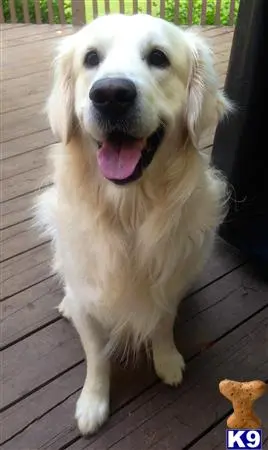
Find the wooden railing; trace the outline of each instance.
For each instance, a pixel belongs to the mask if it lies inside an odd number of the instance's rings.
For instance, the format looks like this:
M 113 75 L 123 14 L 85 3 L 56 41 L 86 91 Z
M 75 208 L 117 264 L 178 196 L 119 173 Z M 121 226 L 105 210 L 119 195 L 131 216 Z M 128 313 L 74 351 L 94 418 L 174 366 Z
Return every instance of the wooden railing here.
M 17 23 L 34 23 L 38 24 L 45 23 L 53 24 L 53 23 L 81 25 L 100 15 L 116 12 L 131 14 L 135 14 L 139 12 L 144 12 L 162 17 L 179 24 L 185 24 L 190 25 L 194 24 L 233 25 L 235 22 L 239 0 L 0 0 L 0 22 Z

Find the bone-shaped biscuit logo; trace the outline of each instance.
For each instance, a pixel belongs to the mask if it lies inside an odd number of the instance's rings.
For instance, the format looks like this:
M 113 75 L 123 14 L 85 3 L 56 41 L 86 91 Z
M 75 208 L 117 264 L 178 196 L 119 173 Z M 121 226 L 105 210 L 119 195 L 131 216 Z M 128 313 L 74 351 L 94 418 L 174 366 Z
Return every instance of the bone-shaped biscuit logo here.
M 246 382 L 240 382 L 225 379 L 219 383 L 219 389 L 222 395 L 226 397 L 233 405 L 233 413 L 227 420 L 227 427 L 233 429 L 257 429 L 261 427 L 261 420 L 256 415 L 253 409 L 254 402 L 268 391 L 267 384 L 262 381 L 258 380 Z

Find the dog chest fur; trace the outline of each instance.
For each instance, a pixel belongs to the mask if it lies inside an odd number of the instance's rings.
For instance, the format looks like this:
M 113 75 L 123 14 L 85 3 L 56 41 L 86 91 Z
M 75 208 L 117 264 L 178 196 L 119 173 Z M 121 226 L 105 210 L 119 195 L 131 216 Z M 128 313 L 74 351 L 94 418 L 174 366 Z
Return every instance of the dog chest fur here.
M 167 312 L 174 313 L 182 296 L 191 281 L 202 266 L 212 241 L 213 231 L 219 219 L 220 200 L 222 193 L 222 183 L 208 166 L 204 172 L 206 161 L 193 149 L 184 150 L 191 153 L 188 172 L 183 162 L 186 156 L 183 152 L 174 162 L 168 161 L 165 178 L 161 167 L 162 174 L 160 186 L 150 183 L 150 175 L 147 182 L 134 184 L 127 192 L 110 184 L 98 183 L 98 174 L 94 169 L 94 163 L 89 158 L 88 153 L 77 147 L 77 141 L 73 141 L 67 149 L 60 146 L 53 149 L 54 171 L 56 175 L 53 187 L 42 196 L 39 203 L 39 219 L 46 227 L 54 241 L 56 270 L 63 275 L 68 282 L 66 287 L 73 297 L 73 302 L 93 316 L 108 330 L 115 330 L 118 335 L 127 330 L 137 343 L 146 340 L 157 325 L 162 315 Z M 154 180 L 157 174 L 151 173 Z M 177 170 L 174 178 L 175 165 Z

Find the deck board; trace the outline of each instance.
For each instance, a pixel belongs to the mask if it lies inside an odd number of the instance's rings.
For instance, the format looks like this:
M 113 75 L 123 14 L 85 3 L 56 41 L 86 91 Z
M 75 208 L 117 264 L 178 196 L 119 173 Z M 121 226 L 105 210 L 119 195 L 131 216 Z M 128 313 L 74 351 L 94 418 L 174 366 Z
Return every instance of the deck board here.
M 2 205 L 1 230 L 2 231 L 9 227 L 15 226 L 17 224 L 27 221 L 33 217 L 32 207 L 34 204 L 36 197 L 36 191 L 31 193 L 27 193 L 24 195 L 13 199 L 6 202 Z
M 29 75 L 21 76 L 19 82 L 17 78 L 11 78 L 5 81 L 3 86 L 2 95 L 2 105 L 3 111 L 8 112 L 27 107 L 33 105 L 42 104 L 48 92 L 52 77 L 51 75 L 51 71 L 48 67 L 48 69 L 42 72 L 34 73 L 31 76 L 31 82 L 29 85 Z M 16 95 L 12 94 L 15 90 Z
M 218 394 L 218 382 L 225 377 L 231 378 L 244 377 L 251 379 L 255 376 L 257 367 L 259 377 L 266 377 L 268 368 L 268 361 L 263 362 L 263 356 L 259 346 L 266 349 L 268 336 L 266 330 L 268 322 L 268 312 L 266 307 L 266 313 L 259 313 L 248 323 L 242 325 L 218 342 L 205 353 L 189 363 L 184 383 L 181 388 L 175 391 L 164 386 L 154 385 L 146 393 L 145 401 L 140 405 L 140 398 L 118 412 L 117 419 L 113 418 L 101 435 L 91 439 L 88 443 L 80 439 L 74 444 L 70 446 L 70 450 L 79 450 L 89 448 L 93 450 L 99 450 L 103 448 L 112 448 L 116 450 L 157 449 L 182 449 L 190 443 L 194 434 L 198 435 L 203 430 L 207 428 L 222 416 L 230 411 L 230 407 L 223 397 Z M 249 358 L 245 358 L 245 350 Z
M 0 268 L 2 279 L 2 286 L 1 294 L 2 300 L 10 297 L 30 287 L 47 278 L 49 273 L 49 265 L 51 254 L 49 245 L 45 243 L 46 244 L 41 244 L 34 248 L 16 256 L 15 257 L 1 263 Z
M 112 403 L 115 409 L 114 413 L 107 424 L 99 434 L 87 440 L 80 439 L 72 418 L 73 410 L 78 393 L 68 396 L 66 400 L 40 419 L 36 421 L 10 443 L 3 446 L 3 450 L 11 450 L 14 444 L 16 449 L 24 449 L 26 442 L 34 448 L 39 445 L 50 450 L 64 448 L 70 445 L 70 449 L 75 450 L 86 448 L 97 450 L 112 448 L 121 449 L 149 449 L 160 434 L 161 440 L 168 439 L 167 447 L 159 446 L 159 450 L 163 448 L 180 449 L 189 442 L 203 429 L 209 426 L 217 418 L 229 411 L 229 406 L 218 393 L 218 382 L 226 376 L 231 377 L 254 377 L 257 369 L 259 377 L 265 377 L 268 369 L 268 362 L 264 361 L 260 346 L 264 347 L 268 345 L 266 329 L 268 321 L 266 308 L 266 314 L 260 313 L 247 323 L 236 329 L 188 364 L 188 369 L 184 383 L 178 390 L 170 389 L 152 379 L 148 389 L 131 402 L 127 402 L 119 408 L 114 397 Z M 130 385 L 126 386 L 126 380 L 121 380 L 121 384 L 113 387 L 117 387 L 116 394 L 123 388 L 132 390 L 134 385 L 138 378 L 136 373 L 132 372 L 133 378 Z M 140 375 L 139 381 L 142 384 L 148 375 L 144 370 Z M 196 414 L 197 410 L 202 411 L 201 415 Z M 165 435 L 166 430 L 170 430 L 168 436 Z
M 44 113 L 39 110 L 43 107 L 39 105 L 31 105 L 24 107 L 21 109 L 13 110 L 4 114 L 3 119 L 3 128 L 2 141 L 3 143 L 12 139 L 18 138 L 25 135 L 34 133 L 36 130 L 41 131 L 47 128 L 48 124 L 44 119 Z
M 29 135 L 26 135 L 19 138 L 15 138 L 10 140 L 2 145 L 2 149 L 1 160 L 5 160 L 19 155 L 28 153 L 34 151 L 32 150 L 43 148 L 54 143 L 55 143 L 55 139 L 52 134 L 49 127 L 42 131 L 36 129 L 35 132 Z
M 3 402 L 5 405 L 5 395 L 8 398 L 7 403 L 12 403 L 17 399 L 22 391 L 26 391 L 28 387 L 36 388 L 38 385 L 43 383 L 44 372 L 40 371 L 40 367 L 36 368 L 40 376 L 40 380 L 36 380 L 36 386 L 33 386 L 33 380 L 28 376 L 23 377 L 23 369 L 27 375 L 28 367 L 32 365 L 29 358 L 27 365 L 26 363 L 25 368 L 21 367 L 19 375 L 23 379 L 18 385 L 13 379 L 13 373 L 16 381 L 17 373 L 15 369 L 19 364 L 17 358 L 10 355 L 15 351 L 15 355 L 23 355 L 28 347 L 31 347 L 31 353 L 27 356 L 34 358 L 36 357 L 36 351 L 32 351 L 35 345 L 38 350 L 38 358 L 43 360 L 45 358 L 51 358 L 52 353 L 52 349 L 54 349 L 54 342 L 51 342 L 51 350 L 45 347 L 43 356 L 42 343 L 46 341 L 47 329 L 44 329 L 32 335 L 6 350 L 7 354 L 4 353 L 4 358 L 9 361 L 7 369 L 7 375 L 4 374 L 4 379 L 8 378 L 8 383 L 6 383 L 5 393 Z M 220 286 L 220 289 L 217 297 L 215 294 L 215 290 L 206 288 L 206 302 L 202 297 L 201 291 L 196 295 L 201 296 L 200 304 L 210 313 L 211 312 L 209 308 L 216 302 L 217 303 L 227 295 L 233 295 L 228 282 L 228 277 L 224 277 L 225 284 L 223 281 L 219 282 Z M 50 335 L 54 335 L 58 343 L 58 335 L 64 335 L 63 329 L 69 329 L 66 324 L 65 321 L 58 316 L 59 321 L 48 326 Z M 191 308 L 190 321 L 196 321 L 199 310 L 197 310 L 198 302 L 199 301 L 193 300 L 193 307 Z M 193 352 L 197 351 L 196 346 L 205 344 L 199 341 L 198 336 L 195 342 L 193 338 L 190 342 L 194 349 Z M 70 350 L 70 364 L 76 362 L 76 358 L 81 358 L 81 354 L 77 354 L 72 355 Z M 55 373 L 55 364 L 50 365 L 48 361 L 47 366 L 47 373 L 51 370 Z M 59 354 L 63 353 L 65 346 L 64 342 L 60 343 Z M 257 309 L 260 307 L 260 303 L 256 301 L 253 306 Z M 235 271 L 233 276 L 238 276 L 240 271 Z M 193 332 L 191 326 L 186 328 Z M 262 297 L 260 292 L 260 301 L 262 303 Z M 67 339 L 67 349 L 69 345 L 68 338 Z M 48 379 L 52 376 L 52 375 L 47 374 Z M 246 315 L 246 306 L 244 312 Z M 13 363 L 15 364 L 15 368 L 13 368 Z M 265 298 L 268 291 L 264 295 Z M 34 303 L 31 304 L 34 308 Z M 28 308 L 28 302 L 26 306 Z M 180 329 L 182 326 L 180 323 Z M 9 395 L 9 390 L 11 391 Z
M 177 337 L 181 349 L 189 360 L 196 355 L 206 353 L 206 348 L 210 348 L 223 335 L 229 331 L 235 329 L 240 322 L 248 320 L 251 316 L 267 306 L 268 285 L 262 286 L 247 274 L 249 269 L 245 266 L 237 270 L 184 301 L 182 306 L 178 329 L 180 333 Z M 12 351 L 12 357 L 6 358 L 9 362 L 6 387 L 6 393 L 9 402 L 18 401 L 24 391 L 36 390 L 39 386 L 46 385 L 52 377 L 52 373 L 57 376 L 57 367 L 64 371 L 70 370 L 73 365 L 81 362 L 83 355 L 75 334 L 62 318 L 57 321 L 6 350 L 8 352 Z M 153 373 L 148 372 L 148 380 L 140 374 L 138 378 L 142 378 L 142 383 L 136 386 L 134 395 L 132 389 L 123 403 L 130 401 L 129 396 L 135 396 L 156 381 Z M 68 405 L 74 401 L 73 396 L 81 386 L 71 385 L 68 397 Z M 28 355 L 24 369 L 18 356 L 27 354 L 28 348 Z M 25 443 L 23 435 L 20 433 L 20 442 L 25 444 L 29 437 L 27 428 Z M 34 367 L 35 354 L 38 348 L 38 367 Z M 64 431 L 72 431 L 72 421 L 70 424 L 71 430 L 66 430 L 66 424 L 64 424 Z M 28 373 L 28 367 L 33 367 L 30 377 Z M 230 316 L 226 321 L 227 311 L 231 311 Z M 19 387 L 16 380 L 19 375 L 20 379 Z M 259 294 L 256 297 L 256 282 Z M 31 433 L 36 434 L 33 425 Z M 65 403 L 60 406 L 65 410 Z M 115 396 L 115 405 L 117 405 L 117 400 Z M 39 443 L 41 438 L 38 433 Z M 39 423 L 35 423 L 38 428 Z
M 43 110 L 49 91 L 51 76 L 51 63 L 55 47 L 60 38 L 75 31 L 70 26 L 36 25 L 3 25 L 2 47 L 6 50 L 3 57 L 5 66 L 2 94 L 1 111 L 3 125 L 1 163 L 2 203 L 1 220 L 1 311 L 1 342 L 4 382 L 2 404 L 2 438 L 4 450 L 68 449 L 75 450 L 86 448 L 104 450 L 109 448 L 135 450 L 158 449 L 181 450 L 186 446 L 195 450 L 210 450 L 224 445 L 225 417 L 231 407 L 218 393 L 217 385 L 219 380 L 228 376 L 236 378 L 255 377 L 266 379 L 268 374 L 267 359 L 267 310 L 268 286 L 256 276 L 247 259 L 235 249 L 219 239 L 204 271 L 181 306 L 175 329 L 176 339 L 188 362 L 185 380 L 180 388 L 171 390 L 158 381 L 150 365 L 141 353 L 138 365 L 125 368 L 117 362 L 113 361 L 112 392 L 112 417 L 98 434 L 88 440 L 81 438 L 74 422 L 74 407 L 82 385 L 85 372 L 84 356 L 77 334 L 70 324 L 59 316 L 56 307 L 62 296 L 61 286 L 50 270 L 51 255 L 50 244 L 37 235 L 37 231 L 33 229 L 32 208 L 36 196 L 49 182 L 49 170 L 46 162 L 49 146 L 55 142 Z M 223 87 L 227 68 L 233 33 L 233 27 L 197 27 L 197 31 L 201 33 L 214 50 L 217 70 Z M 213 130 L 204 135 L 200 145 L 210 152 L 213 139 Z M 268 406 L 266 398 L 260 405 L 260 415 Z
M 25 195 L 35 191 L 36 195 L 40 189 L 49 184 L 49 173 L 48 166 L 43 166 L 35 168 L 29 169 L 26 173 L 22 173 L 9 178 L 3 181 L 2 200 L 5 203 L 9 201 Z
M 2 306 L 2 320 L 3 330 L 1 347 L 5 348 L 17 342 L 31 333 L 59 319 L 56 307 L 60 302 L 63 294 L 62 289 L 55 275 L 51 275 L 44 280 L 33 286 L 7 299 Z
M 13 226 L 9 227 L 2 231 L 0 241 L 0 245 L 3 249 L 0 261 L 3 262 L 34 248 L 35 248 L 46 241 L 46 238 L 38 233 L 35 221 L 35 219 L 30 219 L 19 223 Z

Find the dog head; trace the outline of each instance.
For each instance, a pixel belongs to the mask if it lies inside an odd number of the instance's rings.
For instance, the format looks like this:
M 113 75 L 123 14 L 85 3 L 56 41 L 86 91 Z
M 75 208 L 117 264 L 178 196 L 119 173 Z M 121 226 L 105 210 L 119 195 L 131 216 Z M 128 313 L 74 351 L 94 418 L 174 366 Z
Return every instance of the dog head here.
M 229 110 L 229 103 L 219 89 L 209 48 L 199 37 L 190 31 L 184 31 L 172 24 L 147 15 L 140 14 L 132 16 L 116 15 L 105 16 L 97 19 L 73 35 L 64 39 L 55 61 L 55 76 L 53 88 L 48 104 L 48 113 L 52 129 L 65 145 L 78 130 L 90 143 L 90 147 L 96 154 L 99 168 L 104 177 L 118 184 L 125 184 L 142 176 L 146 169 L 157 156 L 158 150 L 164 147 L 165 141 L 173 136 L 174 151 L 176 151 L 176 140 L 186 131 L 187 136 L 196 147 L 201 134 L 207 128 L 215 123 Z

